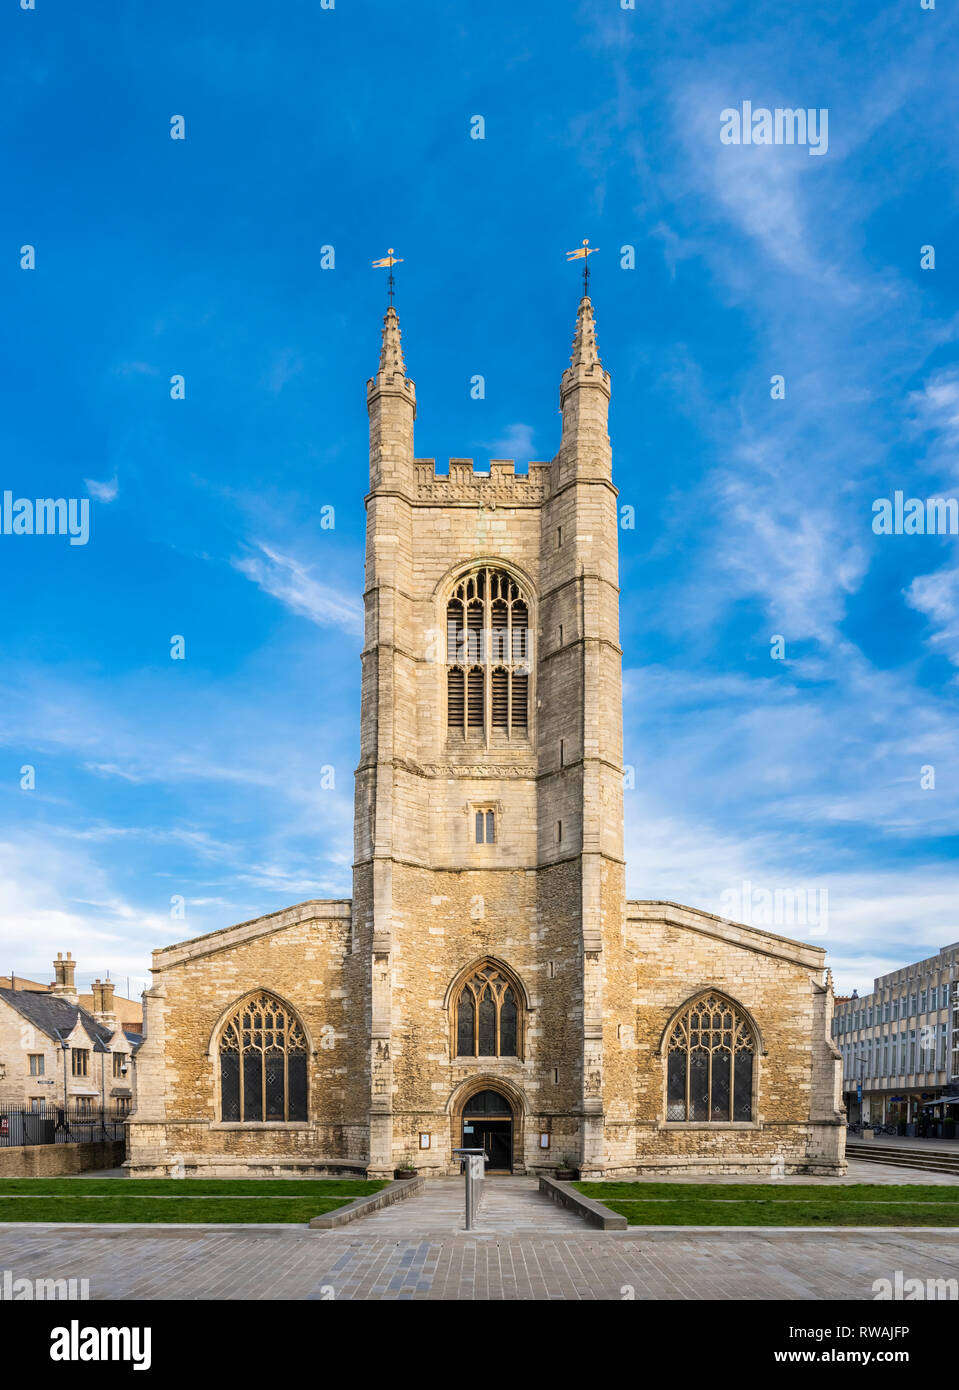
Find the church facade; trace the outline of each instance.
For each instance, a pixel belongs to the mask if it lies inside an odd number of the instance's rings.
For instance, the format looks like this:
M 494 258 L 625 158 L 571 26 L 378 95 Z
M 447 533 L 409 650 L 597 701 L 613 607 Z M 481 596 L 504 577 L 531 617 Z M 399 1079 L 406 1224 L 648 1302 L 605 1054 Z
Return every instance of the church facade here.
M 414 454 L 415 387 L 406 374 L 397 312 L 385 316 L 379 369 L 367 387 L 370 439 L 360 757 L 355 780 L 353 899 L 306 903 L 156 951 L 138 1065 L 138 1104 L 129 1124 L 129 1166 L 140 1175 L 179 1171 L 215 1175 L 360 1171 L 383 1177 L 406 1165 L 434 1175 L 457 1171 L 453 1148 L 484 1146 L 491 1171 L 536 1172 L 576 1166 L 585 1178 L 680 1172 L 843 1172 L 845 1135 L 839 1055 L 831 1041 L 832 991 L 822 949 L 669 902 L 626 900 L 624 867 L 621 649 L 619 645 L 618 514 L 608 431 L 610 378 L 600 362 L 591 300 L 581 299 L 570 366 L 560 380 L 562 431 L 557 456 L 518 475 L 511 461 L 493 460 L 486 474 L 457 458 L 443 474 Z

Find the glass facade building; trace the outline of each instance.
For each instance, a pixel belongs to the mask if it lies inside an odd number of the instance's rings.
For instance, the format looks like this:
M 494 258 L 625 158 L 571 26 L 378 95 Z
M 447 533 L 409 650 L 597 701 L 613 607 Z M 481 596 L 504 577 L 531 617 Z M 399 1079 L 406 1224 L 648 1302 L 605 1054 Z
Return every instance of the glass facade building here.
M 875 979 L 872 994 L 836 999 L 832 1036 L 843 1058 L 843 1091 L 849 1119 L 923 1126 L 923 1120 L 959 1119 L 959 1106 L 932 1103 L 959 1094 L 959 943 L 954 943 L 928 958 Z M 858 1097 L 861 1084 L 862 1105 Z

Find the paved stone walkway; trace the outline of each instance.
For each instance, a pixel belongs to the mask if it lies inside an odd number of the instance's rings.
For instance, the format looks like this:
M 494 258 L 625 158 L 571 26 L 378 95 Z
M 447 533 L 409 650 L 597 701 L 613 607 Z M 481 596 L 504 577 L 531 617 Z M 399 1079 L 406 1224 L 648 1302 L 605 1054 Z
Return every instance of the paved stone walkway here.
M 907 1149 L 925 1154 L 945 1153 L 952 1157 L 959 1155 L 959 1139 L 923 1138 L 884 1134 L 874 1137 L 869 1126 L 870 1131 L 868 1137 L 849 1134 L 849 1143 L 858 1143 L 875 1144 L 880 1147 L 890 1145 Z
M 768 1173 L 760 1175 L 712 1175 L 705 1177 L 695 1174 L 651 1175 L 647 1181 L 685 1184 L 745 1184 L 774 1182 L 778 1185 L 815 1185 L 838 1186 L 860 1184 L 900 1185 L 905 1184 L 954 1185 L 959 1183 L 959 1175 L 918 1169 L 910 1169 L 891 1164 L 884 1164 L 874 1161 L 849 1158 L 847 1174 L 843 1178 L 813 1176 L 800 1174 L 771 1179 Z
M 10 1269 L 14 1278 L 88 1278 L 91 1299 L 207 1299 L 520 1300 L 821 1299 L 868 1300 L 874 1297 L 873 1282 L 902 1270 L 905 1278 L 959 1278 L 959 1231 L 708 1231 L 656 1230 L 639 1233 L 572 1232 L 553 1235 L 502 1236 L 490 1233 L 418 1239 L 375 1237 L 357 1223 L 348 1233 L 311 1231 L 298 1227 L 239 1232 L 210 1229 L 122 1227 L 91 1233 L 88 1228 L 11 1226 L 0 1228 L 0 1268 Z
M 518 1177 L 494 1177 L 484 1179 L 484 1189 L 474 1227 L 475 1233 L 518 1235 L 571 1232 L 579 1234 L 590 1229 L 582 1219 L 540 1193 L 537 1179 Z M 464 1181 L 458 1177 L 428 1181 L 422 1193 L 365 1217 L 355 1228 L 358 1234 L 375 1237 L 398 1236 L 419 1238 L 450 1235 L 465 1231 L 465 1200 Z
M 876 1279 L 959 1278 L 959 1230 L 835 1230 L 650 1228 L 603 1234 L 538 1193 L 535 1179 L 488 1178 L 475 1232 L 463 1232 L 463 1185 L 461 1179 L 431 1180 L 423 1193 L 333 1232 L 283 1225 L 257 1227 L 0 1225 L 0 1270 L 9 1269 L 14 1278 L 87 1278 L 92 1299 L 621 1300 L 721 1299 L 726 1300 L 870 1300 Z M 843 1182 L 950 1183 L 950 1177 L 858 1163 Z

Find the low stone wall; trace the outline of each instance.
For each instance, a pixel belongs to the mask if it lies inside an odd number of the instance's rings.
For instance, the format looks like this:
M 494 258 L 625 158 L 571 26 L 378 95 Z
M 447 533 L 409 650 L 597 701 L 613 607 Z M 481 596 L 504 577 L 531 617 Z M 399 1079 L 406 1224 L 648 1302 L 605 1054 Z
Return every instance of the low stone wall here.
M 93 1170 L 118 1167 L 123 1163 L 125 1155 L 125 1142 L 121 1140 L 92 1143 L 71 1143 L 0 1147 L 0 1177 L 44 1177 L 67 1176 Z
M 123 1165 L 134 1178 L 161 1178 L 165 1177 L 246 1179 L 253 1178 L 333 1178 L 346 1179 L 367 1177 L 366 1162 L 346 1162 L 317 1155 L 314 1159 L 278 1159 L 274 1157 L 254 1156 L 247 1159 L 238 1159 L 225 1154 L 199 1155 L 189 1153 L 169 1155 L 163 1163 L 140 1161 L 128 1157 Z
M 425 1187 L 425 1178 L 420 1176 L 410 1179 L 396 1180 L 385 1188 L 371 1195 L 359 1197 L 349 1204 L 318 1217 L 312 1219 L 309 1224 L 311 1228 L 324 1229 L 335 1229 L 372 1212 L 406 1199 L 422 1191 Z
M 626 1230 L 628 1224 L 625 1217 L 612 1211 L 603 1204 L 588 1197 L 578 1191 L 571 1183 L 555 1179 L 544 1175 L 539 1178 L 539 1191 L 572 1212 L 589 1224 L 603 1230 Z

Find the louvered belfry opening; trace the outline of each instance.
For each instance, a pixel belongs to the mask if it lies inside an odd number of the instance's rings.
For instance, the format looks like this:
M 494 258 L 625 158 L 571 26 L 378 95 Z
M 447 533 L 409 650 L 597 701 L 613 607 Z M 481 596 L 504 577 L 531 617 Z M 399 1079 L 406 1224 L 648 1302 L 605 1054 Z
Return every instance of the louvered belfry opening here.
M 516 581 L 504 571 L 483 566 L 458 582 L 447 604 L 447 729 L 459 732 L 466 740 L 490 742 L 494 730 L 498 739 L 526 736 L 529 719 L 529 606 Z

